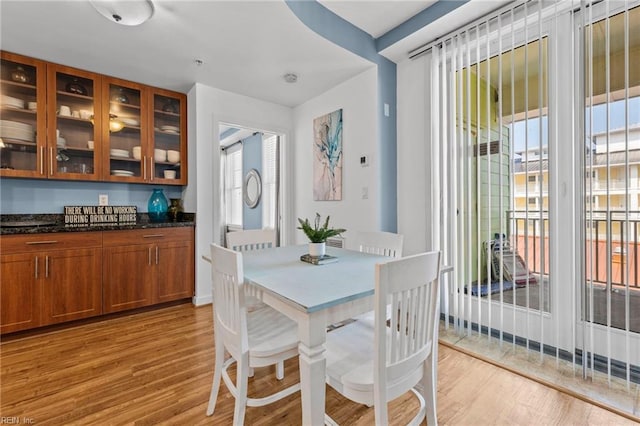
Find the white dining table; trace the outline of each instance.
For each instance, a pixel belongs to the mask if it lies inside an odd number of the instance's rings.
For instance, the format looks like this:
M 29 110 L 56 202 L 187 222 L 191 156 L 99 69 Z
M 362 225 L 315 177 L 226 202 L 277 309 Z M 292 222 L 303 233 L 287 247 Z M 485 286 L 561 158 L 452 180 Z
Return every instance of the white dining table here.
M 303 425 L 323 425 L 325 416 L 325 375 L 326 361 L 324 357 L 327 325 L 336 323 L 373 309 L 373 299 L 375 279 L 375 264 L 390 261 L 388 257 L 368 254 L 350 250 L 327 247 L 327 254 L 337 257 L 337 262 L 320 265 L 315 265 L 301 261 L 300 256 L 308 252 L 308 245 L 296 245 L 243 253 L 245 283 L 250 283 L 262 291 L 262 300 L 298 323 L 299 359 Z

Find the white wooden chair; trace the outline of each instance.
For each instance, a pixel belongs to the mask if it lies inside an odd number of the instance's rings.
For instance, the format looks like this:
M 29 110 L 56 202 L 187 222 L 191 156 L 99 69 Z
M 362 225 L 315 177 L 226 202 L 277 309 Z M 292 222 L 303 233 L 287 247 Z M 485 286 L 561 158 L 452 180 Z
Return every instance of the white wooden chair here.
M 375 323 L 374 328 L 357 321 L 327 333 L 326 352 L 326 381 L 334 389 L 351 400 L 374 407 L 376 425 L 388 425 L 387 403 L 408 391 L 413 391 L 420 401 L 420 409 L 409 424 L 418 426 L 426 416 L 429 426 L 437 425 L 436 404 L 437 333 L 438 319 L 440 253 L 429 252 L 399 259 L 376 265 L 375 308 Z M 387 316 L 388 303 L 396 314 L 392 314 L 388 325 Z M 336 423 L 327 416 L 327 424 Z M 419 384 L 422 389 L 418 392 L 414 387 Z
M 250 250 L 255 250 L 276 247 L 276 233 L 274 229 L 256 229 L 254 230 L 247 230 L 231 232 L 227 232 L 226 237 L 226 246 L 232 250 L 244 252 Z
M 399 258 L 402 257 L 403 245 L 403 235 L 394 233 L 379 231 L 372 231 L 366 232 L 362 231 L 357 233 L 356 238 L 356 243 L 359 251 L 367 253 L 382 255 L 395 258 Z
M 358 250 L 361 252 L 386 256 L 393 258 L 401 258 L 403 250 L 403 235 L 399 234 L 381 231 L 358 231 L 355 239 Z M 369 312 L 356 317 L 355 319 L 363 323 L 365 323 L 373 327 L 374 317 L 373 312 Z
M 241 252 L 259 250 L 276 247 L 277 245 L 275 229 L 256 229 L 254 230 L 247 230 L 227 232 L 226 237 L 226 246 L 230 249 Z M 248 311 L 259 309 L 265 306 L 262 300 L 262 292 L 257 287 L 248 284 L 245 288 L 245 295 L 247 295 L 246 306 Z M 276 377 L 281 380 L 284 376 L 284 364 L 281 362 L 276 365 Z M 251 368 L 248 376 L 253 377 L 254 372 Z
M 292 394 L 300 389 L 299 383 L 263 398 L 248 398 L 247 393 L 249 368 L 267 366 L 279 363 L 298 355 L 297 324 L 268 306 L 247 313 L 245 305 L 244 278 L 243 274 L 242 253 L 227 249 L 211 243 L 211 251 L 215 353 L 215 369 L 207 412 L 208 417 L 214 413 L 221 380 L 222 378 L 230 392 L 235 398 L 234 425 L 243 425 L 246 406 L 262 406 L 276 401 Z M 230 379 L 227 370 L 233 363 L 237 363 L 236 386 Z M 225 348 L 231 357 L 225 361 Z

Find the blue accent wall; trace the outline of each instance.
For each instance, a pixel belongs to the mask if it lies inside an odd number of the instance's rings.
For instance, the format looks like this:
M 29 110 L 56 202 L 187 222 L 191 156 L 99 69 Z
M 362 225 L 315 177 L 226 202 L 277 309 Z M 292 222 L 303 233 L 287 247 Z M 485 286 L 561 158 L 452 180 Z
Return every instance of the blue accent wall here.
M 378 146 L 381 160 L 379 181 L 380 189 L 380 199 L 378 209 L 380 216 L 381 230 L 391 232 L 397 232 L 397 122 L 396 111 L 397 87 L 396 64 L 378 53 L 375 41 L 371 36 L 326 8 L 316 1 L 286 0 L 287 5 L 302 22 L 312 30 L 328 40 L 377 65 L 378 69 L 378 93 L 379 97 L 378 112 L 378 130 L 379 135 Z M 389 108 L 389 116 L 385 116 L 384 111 L 385 103 Z
M 257 133 L 244 139 L 242 143 L 243 177 L 252 169 L 256 169 L 262 177 L 262 133 Z M 251 209 L 243 202 L 243 229 L 262 229 L 262 220 L 263 204 L 261 199 L 255 208 Z
M 376 50 L 379 52 L 408 36 L 463 5 L 470 0 L 440 0 L 415 15 L 396 27 L 379 37 L 375 40 Z
M 109 198 L 109 205 L 132 205 L 137 206 L 139 212 L 147 212 L 147 203 L 153 188 L 163 188 L 166 198 L 181 198 L 182 192 L 182 187 L 157 185 L 92 182 L 62 181 L 34 179 L 24 179 L 2 178 L 0 182 L 0 214 L 57 213 L 62 214 L 64 205 L 98 205 L 98 194 L 107 194 Z

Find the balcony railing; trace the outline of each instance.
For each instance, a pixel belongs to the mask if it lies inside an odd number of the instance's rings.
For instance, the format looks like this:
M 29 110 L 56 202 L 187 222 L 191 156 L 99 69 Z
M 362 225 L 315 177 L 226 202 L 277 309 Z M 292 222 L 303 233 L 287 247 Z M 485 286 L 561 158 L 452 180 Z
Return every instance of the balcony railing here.
M 635 288 L 640 288 L 640 211 L 629 211 L 628 215 L 623 211 L 598 211 L 591 212 L 590 219 L 586 221 L 586 240 L 585 255 L 587 270 L 587 278 L 605 284 L 609 282 L 616 287 L 628 285 Z M 527 266 L 531 272 L 549 274 L 549 233 L 548 212 L 516 210 L 509 210 L 507 214 L 507 232 L 518 253 L 525 261 Z

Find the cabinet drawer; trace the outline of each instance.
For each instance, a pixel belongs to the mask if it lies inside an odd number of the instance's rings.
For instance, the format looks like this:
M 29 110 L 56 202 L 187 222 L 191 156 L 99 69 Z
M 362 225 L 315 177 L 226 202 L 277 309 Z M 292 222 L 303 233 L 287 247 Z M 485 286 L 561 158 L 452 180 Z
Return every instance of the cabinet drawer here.
M 103 238 L 104 247 L 110 247 L 137 244 L 142 244 L 166 242 L 193 241 L 194 237 L 194 231 L 193 227 L 179 227 L 175 228 L 155 228 L 120 231 L 105 231 Z
M 102 247 L 102 232 L 71 232 L 69 233 L 52 233 L 28 235 L 7 235 L 0 237 L 0 249 L 3 254 L 28 253 L 54 250 Z

